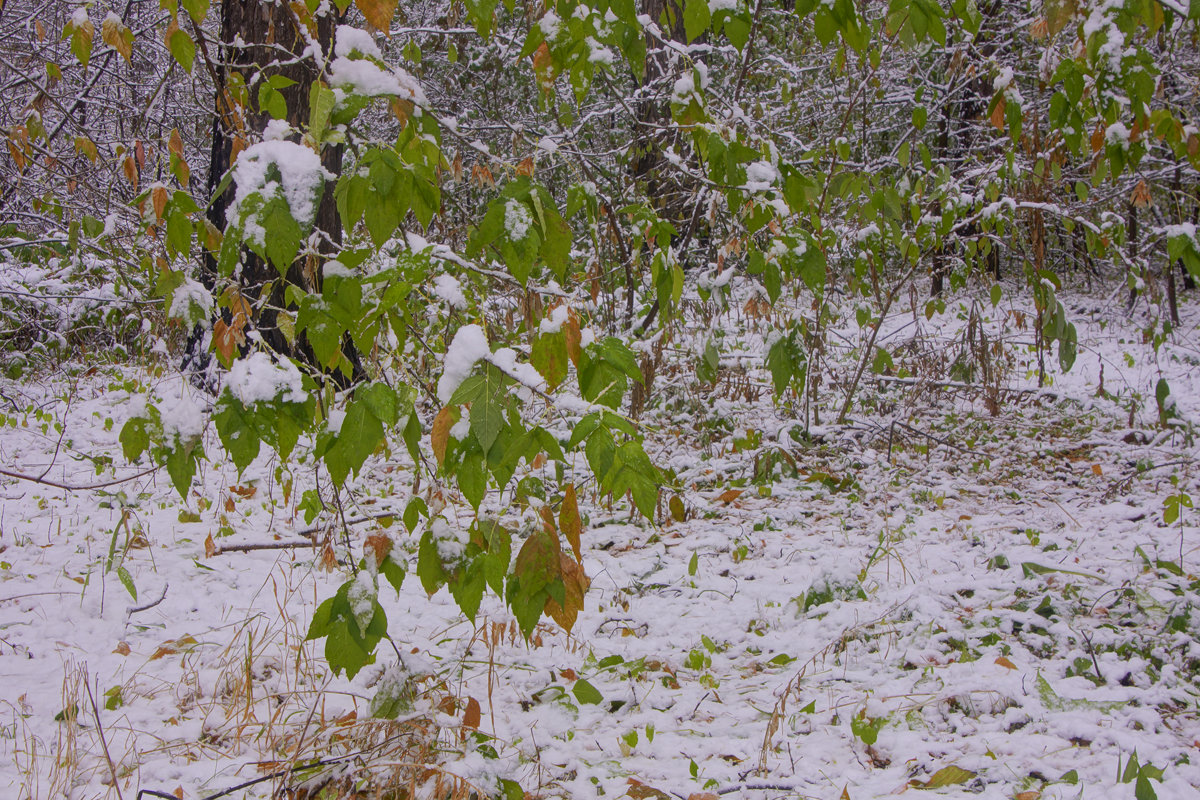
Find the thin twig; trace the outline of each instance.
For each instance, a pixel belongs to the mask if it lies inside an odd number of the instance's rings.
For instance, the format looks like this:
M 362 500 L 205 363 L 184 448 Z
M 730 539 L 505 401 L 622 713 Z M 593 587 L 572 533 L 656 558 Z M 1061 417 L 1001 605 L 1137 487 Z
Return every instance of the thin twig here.
M 127 611 L 127 620 L 132 614 L 151 609 L 158 605 L 164 600 L 169 588 L 169 582 L 165 582 L 162 592 L 157 599 L 142 605 L 130 607 Z
M 56 481 L 15 472 L 0 468 L 0 475 L 44 485 L 69 491 L 84 491 L 102 488 L 127 482 L 143 477 L 156 471 L 160 468 L 156 466 L 142 471 L 131 476 L 94 484 L 80 485 L 63 483 Z
M 113 784 L 118 796 L 118 800 L 123 800 L 123 797 L 114 763 L 111 757 L 102 726 L 97 704 L 94 697 L 90 684 L 85 680 L 84 682 L 93 713 L 98 735 L 106 758 Z

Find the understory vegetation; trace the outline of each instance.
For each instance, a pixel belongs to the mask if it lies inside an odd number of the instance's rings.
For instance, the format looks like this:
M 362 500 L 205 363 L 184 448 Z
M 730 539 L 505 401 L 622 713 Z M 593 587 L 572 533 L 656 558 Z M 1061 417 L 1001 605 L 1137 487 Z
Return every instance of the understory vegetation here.
M 1200 782 L 1200 619 L 1194 518 L 1200 256 L 1200 5 L 1182 0 L 892 0 L 666 0 L 222 2 L 174 0 L 113 6 L 7 0 L 0 12 L 0 130 L 8 141 L 0 174 L 0 677 L 0 748 L 19 797 L 509 798 L 875 797 L 904 790 L 968 792 L 996 798 L 1187 797 Z

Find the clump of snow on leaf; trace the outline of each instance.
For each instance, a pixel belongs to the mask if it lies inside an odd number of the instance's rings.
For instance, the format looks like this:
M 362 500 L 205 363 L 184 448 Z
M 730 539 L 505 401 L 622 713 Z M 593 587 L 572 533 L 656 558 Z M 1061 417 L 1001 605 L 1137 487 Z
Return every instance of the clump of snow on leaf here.
M 455 391 L 469 375 L 478 361 L 490 355 L 490 349 L 482 328 L 473 324 L 464 326 L 458 330 L 446 353 L 443 373 L 437 383 L 437 395 L 441 403 L 448 404 Z
M 237 400 L 247 407 L 259 402 L 269 402 L 279 397 L 288 402 L 302 402 L 306 399 L 301 373 L 291 361 L 283 359 L 277 362 L 264 352 L 256 352 L 234 362 L 229 373 L 227 385 L 229 390 Z
M 509 200 L 505 208 L 505 228 L 511 240 L 516 241 L 521 241 L 527 236 L 529 228 L 533 222 L 531 213 L 523 204 L 516 200 Z
M 293 218 L 302 225 L 310 225 L 314 217 L 317 199 L 324 181 L 332 177 L 322 166 L 318 154 L 303 145 L 281 140 L 269 140 L 252 145 L 240 155 L 233 169 L 233 178 L 237 188 L 229 213 L 231 219 L 239 219 L 241 207 L 252 194 L 259 194 L 265 201 L 280 193 L 286 202 Z M 247 220 L 247 235 L 253 235 L 251 221 Z
M 200 283 L 186 277 L 182 283 L 174 290 L 168 312 L 169 316 L 183 320 L 189 325 L 202 324 L 208 326 L 213 305 L 213 299 L 211 293 Z

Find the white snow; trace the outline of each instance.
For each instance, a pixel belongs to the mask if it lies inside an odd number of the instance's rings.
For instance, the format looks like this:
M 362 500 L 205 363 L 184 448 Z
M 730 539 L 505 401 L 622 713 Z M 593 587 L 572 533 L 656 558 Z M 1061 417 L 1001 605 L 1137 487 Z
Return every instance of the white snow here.
M 467 308 L 467 302 L 462 290 L 461 285 L 457 279 L 450 275 L 442 274 L 435 277 L 433 290 L 435 295 L 451 309 L 463 309 Z
M 455 391 L 470 374 L 477 362 L 487 357 L 491 353 L 483 330 L 479 325 L 471 324 L 459 328 L 447 351 L 443 363 L 443 373 L 437 382 L 437 395 L 440 402 L 444 405 L 448 404 Z
M 302 375 L 293 363 L 284 357 L 276 360 L 264 352 L 256 351 L 248 356 L 234 361 L 229 373 L 226 385 L 235 398 L 245 406 L 251 406 L 258 402 L 268 402 L 279 398 L 287 402 L 302 402 L 308 397 L 303 387 Z
M 292 215 L 301 226 L 311 225 L 315 212 L 315 204 L 323 181 L 333 177 L 322 166 L 318 155 L 308 147 L 288 141 L 273 140 L 254 144 L 240 154 L 232 170 L 237 193 L 227 213 L 231 219 L 238 219 L 242 203 L 252 194 L 259 192 L 265 199 L 280 192 L 288 205 Z M 278 172 L 277 177 L 271 176 L 272 168 Z M 254 221 L 247 220 L 248 230 Z
M 530 227 L 533 223 L 533 219 L 527 207 L 517 199 L 511 199 L 506 203 L 504 222 L 506 231 L 511 241 L 520 241 L 526 238 Z

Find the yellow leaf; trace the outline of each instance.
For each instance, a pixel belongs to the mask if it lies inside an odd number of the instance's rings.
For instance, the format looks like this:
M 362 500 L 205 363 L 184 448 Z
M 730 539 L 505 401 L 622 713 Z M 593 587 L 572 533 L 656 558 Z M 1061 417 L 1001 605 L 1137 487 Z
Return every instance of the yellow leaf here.
M 581 546 L 581 520 L 578 508 L 575 486 L 571 483 L 566 486 L 564 497 L 559 516 L 559 528 L 566 537 L 574 552 L 577 560 L 582 561 Z
M 976 772 L 965 770 L 955 765 L 949 765 L 935 772 L 926 783 L 916 780 L 911 781 L 909 785 L 919 789 L 934 789 L 964 783 L 976 776 Z
M 355 0 L 356 5 L 366 18 L 369 24 L 376 29 L 390 36 L 390 24 L 398 5 L 398 0 Z
M 686 519 L 686 510 L 682 499 L 677 495 L 673 495 L 668 502 L 669 511 L 673 519 L 677 522 L 684 522 Z
M 98 157 L 98 151 L 94 142 L 89 138 L 85 136 L 77 136 L 75 140 L 75 151 L 84 155 L 90 162 L 94 164 Z
M 454 411 L 449 405 L 441 409 L 435 418 L 431 431 L 431 444 L 439 466 L 443 465 L 449 438 L 450 429 L 456 421 L 456 416 Z

